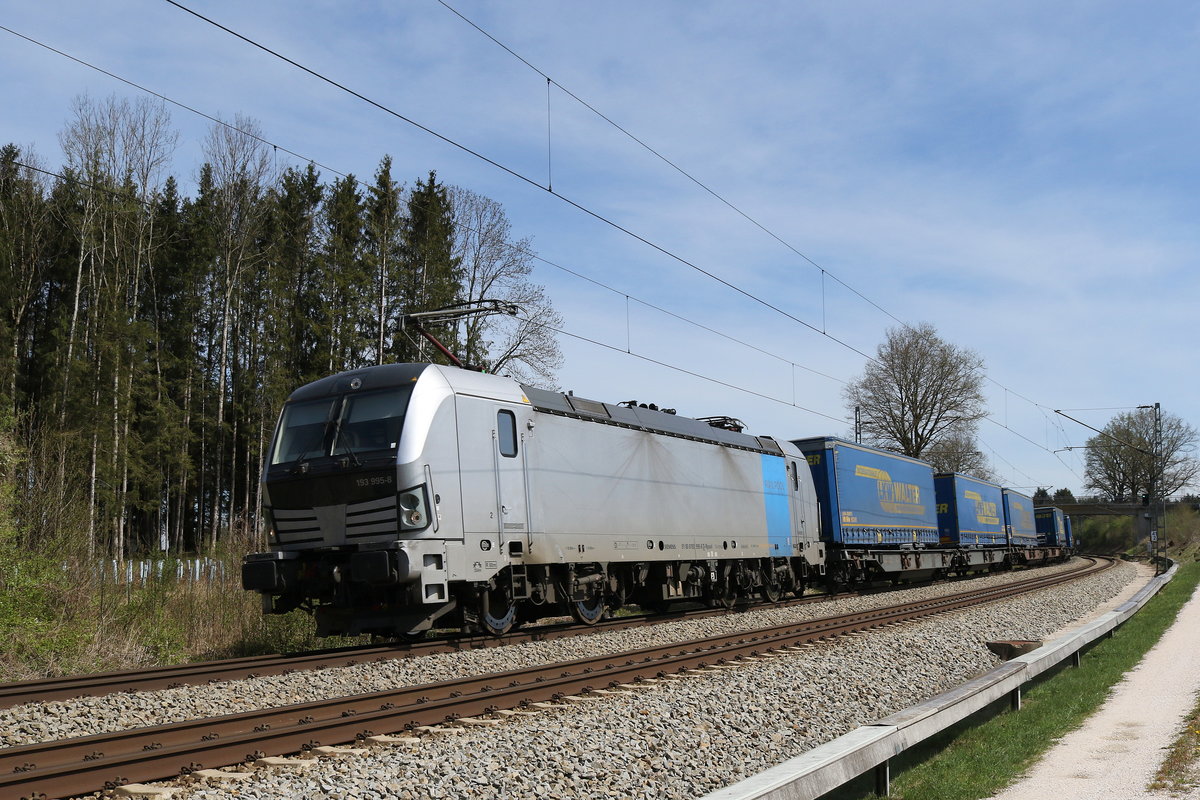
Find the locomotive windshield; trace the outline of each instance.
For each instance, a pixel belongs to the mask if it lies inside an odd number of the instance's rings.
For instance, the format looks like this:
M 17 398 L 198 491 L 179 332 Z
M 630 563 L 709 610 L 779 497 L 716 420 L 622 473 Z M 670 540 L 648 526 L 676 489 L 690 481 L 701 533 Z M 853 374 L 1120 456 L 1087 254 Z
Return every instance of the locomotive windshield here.
M 288 404 L 284 410 L 271 457 L 271 465 L 307 461 L 324 457 L 346 457 L 358 463 L 365 456 L 378 456 L 395 452 L 402 431 L 404 417 L 412 389 L 411 384 L 377 391 L 348 394 Z

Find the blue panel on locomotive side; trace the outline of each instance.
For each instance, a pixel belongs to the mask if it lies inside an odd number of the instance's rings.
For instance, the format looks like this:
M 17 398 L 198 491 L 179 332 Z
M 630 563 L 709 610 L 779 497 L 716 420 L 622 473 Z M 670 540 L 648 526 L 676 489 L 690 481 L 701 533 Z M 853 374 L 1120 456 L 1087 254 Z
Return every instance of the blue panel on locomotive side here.
M 934 476 L 941 544 L 948 544 L 1004 546 L 1006 542 L 1002 505 L 1003 501 L 1001 488 L 997 485 L 958 473 L 947 473 Z
M 791 515 L 789 505 L 788 480 L 785 458 L 778 456 L 761 454 L 764 506 L 768 539 L 773 555 L 790 555 L 791 539 Z
M 806 455 L 822 507 L 822 539 L 846 545 L 875 546 L 894 546 L 918 544 L 937 544 L 939 539 L 932 468 L 926 462 L 832 437 L 792 441 Z

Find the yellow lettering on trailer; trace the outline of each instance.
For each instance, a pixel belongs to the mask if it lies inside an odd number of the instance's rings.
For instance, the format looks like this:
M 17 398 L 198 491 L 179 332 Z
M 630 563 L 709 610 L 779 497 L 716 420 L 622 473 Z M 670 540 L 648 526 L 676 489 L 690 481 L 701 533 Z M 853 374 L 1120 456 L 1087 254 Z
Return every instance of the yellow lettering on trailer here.
M 975 509 L 977 520 L 980 525 L 999 525 L 999 511 L 996 503 L 979 500 L 975 505 Z
M 925 514 L 925 508 L 921 503 L 920 486 L 894 481 L 888 472 L 878 468 L 856 464 L 855 475 L 877 481 L 877 492 L 881 508 L 887 513 L 921 515 Z

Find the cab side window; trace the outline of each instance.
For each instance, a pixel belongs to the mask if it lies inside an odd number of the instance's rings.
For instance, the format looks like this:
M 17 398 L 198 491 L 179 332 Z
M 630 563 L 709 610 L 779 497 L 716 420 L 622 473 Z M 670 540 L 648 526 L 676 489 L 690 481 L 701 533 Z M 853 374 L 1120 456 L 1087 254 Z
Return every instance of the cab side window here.
M 500 409 L 497 416 L 497 432 L 500 455 L 511 458 L 516 456 L 518 451 L 516 423 L 514 412 Z

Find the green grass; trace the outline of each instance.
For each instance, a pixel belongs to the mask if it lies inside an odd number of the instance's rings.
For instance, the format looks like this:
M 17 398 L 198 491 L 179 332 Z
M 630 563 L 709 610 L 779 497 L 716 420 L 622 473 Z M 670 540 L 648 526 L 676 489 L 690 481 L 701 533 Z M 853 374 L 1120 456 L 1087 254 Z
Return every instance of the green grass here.
M 900 800 L 977 800 L 990 797 L 1012 782 L 1037 761 L 1062 736 L 1078 727 L 1104 703 L 1112 688 L 1161 637 L 1200 582 L 1200 562 L 1183 564 L 1174 579 L 1137 614 L 1108 638 L 1102 639 L 1084 654 L 1079 670 L 1063 666 L 1024 689 L 1022 711 L 1007 711 L 1007 699 L 893 759 L 891 797 Z M 826 796 L 830 799 L 875 798 L 869 774 Z
M 1168 747 L 1165 758 L 1149 788 L 1153 791 L 1186 792 L 1200 785 L 1200 702 L 1198 702 L 1187 717 L 1175 741 Z

